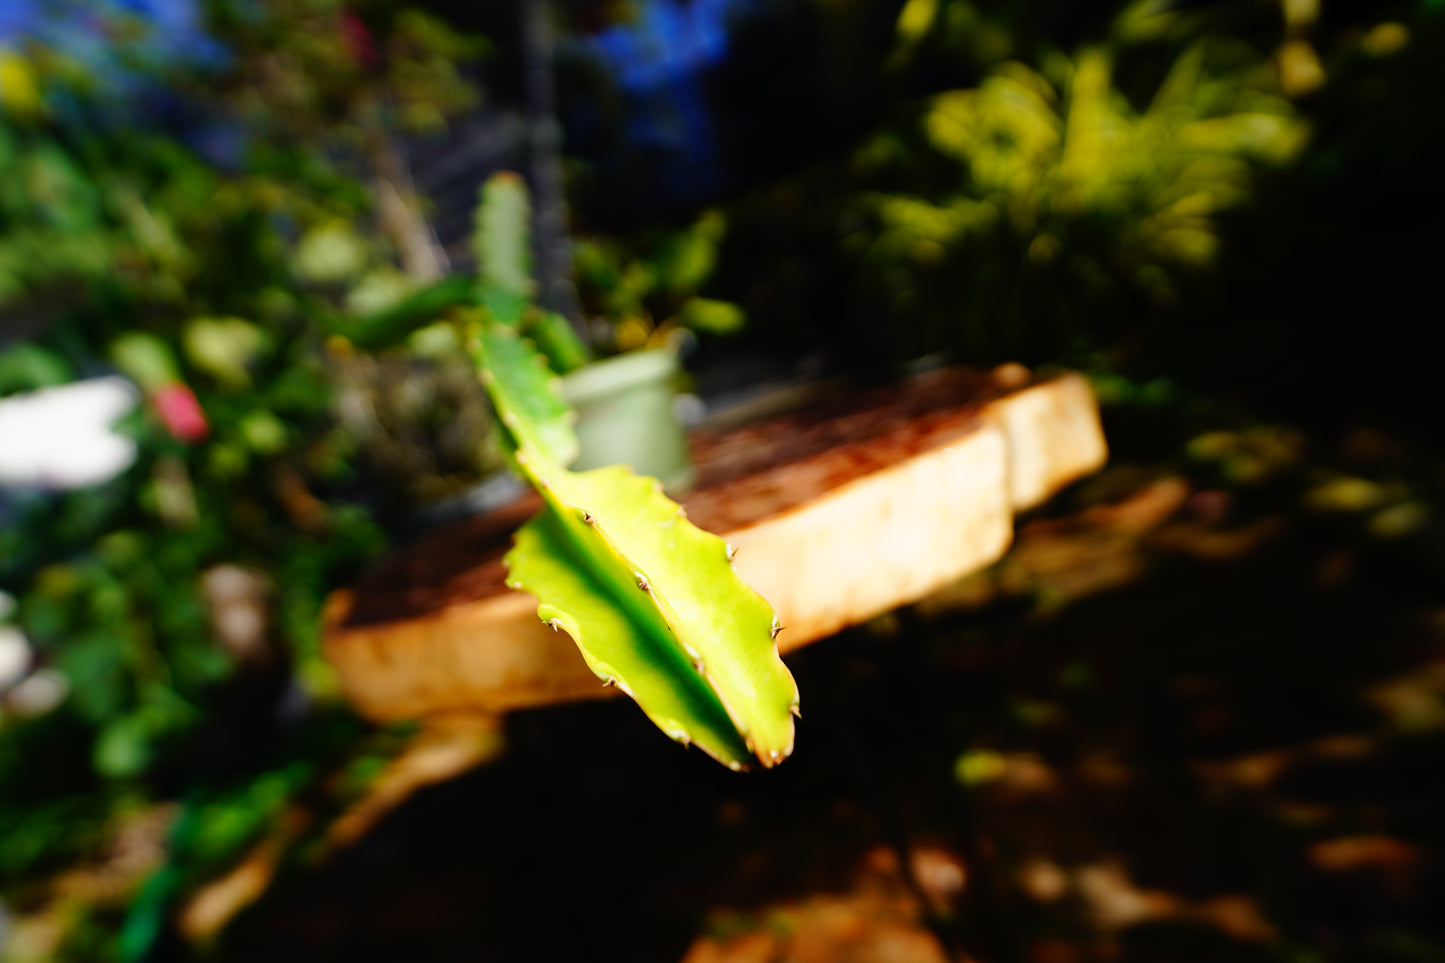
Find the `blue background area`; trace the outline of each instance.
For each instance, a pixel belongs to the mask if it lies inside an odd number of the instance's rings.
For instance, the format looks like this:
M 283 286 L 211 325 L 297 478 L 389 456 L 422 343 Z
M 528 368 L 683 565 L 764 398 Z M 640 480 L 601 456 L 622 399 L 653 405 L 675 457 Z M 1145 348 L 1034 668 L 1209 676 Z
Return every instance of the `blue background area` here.
M 657 176 L 657 189 L 675 201 L 687 202 L 705 198 L 724 186 L 726 176 L 715 123 L 705 95 L 704 76 L 726 59 L 730 49 L 729 25 L 759 8 L 755 0 L 642 0 L 636 20 L 611 27 L 587 39 L 582 49 L 602 66 L 623 95 L 625 109 L 620 136 L 629 150 L 647 157 Z M 574 125 L 585 128 L 591 116 L 585 109 L 571 116 Z
M 590 35 L 565 37 L 558 52 L 562 60 L 585 64 L 593 85 L 571 92 L 563 116 L 568 144 L 595 165 L 607 183 L 627 185 L 628 207 L 643 217 L 710 203 L 735 185 L 737 157 L 729 157 L 726 134 L 708 85 L 733 52 L 732 37 L 735 26 L 769 15 L 766 0 L 638 0 L 635 17 Z M 51 90 L 51 106 L 58 119 L 74 126 L 129 124 L 173 136 L 224 169 L 236 169 L 244 164 L 246 136 L 239 124 L 191 102 L 158 80 L 166 68 L 225 68 L 227 49 L 205 32 L 201 0 L 0 0 L 0 46 L 22 47 L 29 42 L 48 46 L 82 64 L 94 81 L 94 102 L 87 105 Z M 111 38 L 122 33 L 129 37 L 123 49 Z M 249 0 L 235 0 L 243 11 Z M 249 3 L 259 16 L 263 7 Z
M 0 44 L 17 46 L 28 41 L 41 43 L 75 59 L 91 70 L 103 85 L 117 87 L 122 94 L 132 91 L 141 83 L 136 71 L 122 62 L 119 49 L 111 39 L 115 28 L 128 22 L 143 27 L 126 47 L 125 54 L 142 67 L 181 65 L 195 66 L 224 65 L 226 50 L 205 32 L 196 0 L 5 0 L 0 5 Z
M 226 48 L 206 33 L 197 0 L 0 0 L 0 47 L 44 46 L 83 65 L 92 83 L 85 105 L 61 91 L 48 91 L 48 101 L 58 120 L 78 128 L 99 124 L 132 124 L 175 136 L 219 166 L 231 168 L 239 163 L 245 140 L 235 124 L 214 116 L 173 92 L 151 72 L 171 68 L 222 68 L 229 62 Z M 127 38 L 123 45 L 112 39 L 120 33 Z

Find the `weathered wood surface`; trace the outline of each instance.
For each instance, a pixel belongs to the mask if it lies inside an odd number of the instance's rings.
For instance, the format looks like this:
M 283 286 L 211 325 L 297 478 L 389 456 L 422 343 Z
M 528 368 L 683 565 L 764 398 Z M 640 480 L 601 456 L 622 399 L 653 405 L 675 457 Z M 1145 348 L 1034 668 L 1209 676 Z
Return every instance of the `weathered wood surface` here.
M 818 403 L 797 412 L 730 429 L 697 431 L 693 440 L 699 482 L 682 501 L 694 523 L 722 535 L 737 548 L 736 570 L 774 604 L 784 628 L 777 641 L 784 653 L 907 603 L 997 560 L 1011 543 L 1013 512 L 1035 506 L 1069 482 L 1102 466 L 1107 454 L 1096 404 L 1084 378 L 1071 374 L 1034 382 L 1016 365 L 985 375 L 954 368 L 920 375 L 899 386 Z M 513 532 L 541 503 L 530 495 L 499 512 L 451 526 L 390 557 L 354 586 L 329 598 L 323 622 L 323 646 L 355 708 L 376 720 L 393 720 L 456 712 L 494 712 L 611 694 L 588 669 L 568 637 L 539 622 L 534 597 L 505 588 L 503 559 Z

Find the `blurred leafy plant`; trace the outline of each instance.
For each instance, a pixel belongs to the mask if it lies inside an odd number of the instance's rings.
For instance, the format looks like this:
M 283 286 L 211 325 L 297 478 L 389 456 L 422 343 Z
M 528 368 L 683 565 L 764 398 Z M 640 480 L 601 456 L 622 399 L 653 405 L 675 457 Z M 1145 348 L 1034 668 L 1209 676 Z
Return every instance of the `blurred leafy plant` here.
M 335 679 L 316 647 L 320 607 L 327 591 L 386 545 L 384 523 L 418 499 L 444 495 L 496 464 L 484 394 L 459 351 L 440 361 L 380 336 L 376 355 L 362 350 L 376 308 L 393 305 L 421 285 L 404 271 L 407 251 L 382 210 L 396 185 L 383 134 L 427 127 L 474 97 L 454 65 L 480 48 L 419 14 L 367 4 L 365 24 L 338 4 L 298 1 L 242 11 L 243 4 L 214 7 L 232 59 L 220 73 L 168 80 L 240 127 L 242 145 L 221 169 L 175 141 L 113 115 L 77 66 L 40 47 L 5 52 L 0 68 L 0 162 L 12 174 L 0 187 L 0 313 L 13 340 L 0 351 L 0 395 L 59 385 L 114 365 L 140 387 L 145 405 L 114 428 L 135 444 L 132 466 L 99 486 L 71 492 L 12 487 L 0 491 L 0 589 L 16 603 L 0 620 L 20 669 L 0 681 L 0 893 L 27 913 L 64 909 L 46 957 L 144 955 L 155 932 L 131 927 L 125 948 L 84 921 L 122 912 L 151 870 L 165 876 L 137 906 L 161 920 L 179 891 L 221 867 L 350 750 L 361 730 L 340 705 Z M 177 832 L 105 888 L 68 891 L 57 869 L 75 861 L 104 861 L 137 812 L 163 812 Z M 219 598 L 215 575 L 236 569 L 265 573 L 264 586 L 241 604 Z
M 1089 47 L 1070 58 L 1055 54 L 1038 70 L 1012 60 L 1000 65 L 975 89 L 948 92 L 933 98 L 920 118 L 926 147 L 959 166 L 957 179 L 926 195 L 880 192 L 867 198 L 873 229 L 849 238 L 849 247 L 874 282 L 900 293 L 888 312 L 947 312 L 932 323 L 953 333 L 959 350 L 978 353 L 998 344 L 1019 348 L 1018 336 L 1045 313 L 1077 322 L 1082 312 L 1111 301 L 1167 302 L 1179 296 L 1182 279 L 1210 265 L 1218 246 L 1216 216 L 1247 197 L 1256 169 L 1289 161 L 1303 145 L 1307 131 L 1287 100 L 1275 92 L 1270 67 L 1203 41 L 1178 56 L 1144 108 L 1136 109 L 1112 80 L 1115 53 L 1108 47 Z M 883 172 L 898 161 L 894 136 L 886 135 L 863 148 L 860 163 Z
M 574 248 L 581 297 L 586 310 L 594 316 L 609 319 L 600 329 L 598 338 L 613 350 L 624 351 L 665 344 L 671 333 L 679 329 L 727 337 L 744 329 L 746 313 L 734 302 L 702 296 L 701 292 L 712 276 L 726 231 L 726 217 L 718 210 L 707 211 L 684 229 L 655 231 L 630 242 L 621 239 L 581 238 Z
M 1250 197 L 1263 176 L 1298 157 L 1309 136 L 1305 119 L 1280 88 L 1274 64 L 1255 44 L 1220 28 L 1227 4 L 1182 8 L 1133 2 L 1112 20 L 1057 33 L 1080 38 L 1070 54 L 1028 22 L 1034 12 L 1047 21 L 1059 11 L 1026 1 L 987 11 L 963 0 L 911 0 L 899 13 L 897 45 L 886 74 L 901 90 L 887 121 L 841 162 L 820 165 L 749 195 L 729 208 L 730 231 L 719 261 L 717 290 L 740 293 L 764 331 L 826 350 L 849 367 L 876 370 L 940 350 L 964 360 L 1060 360 L 1079 348 L 1156 321 L 1211 271 L 1219 246 L 1221 217 Z M 951 82 L 948 89 L 905 95 L 941 79 Z

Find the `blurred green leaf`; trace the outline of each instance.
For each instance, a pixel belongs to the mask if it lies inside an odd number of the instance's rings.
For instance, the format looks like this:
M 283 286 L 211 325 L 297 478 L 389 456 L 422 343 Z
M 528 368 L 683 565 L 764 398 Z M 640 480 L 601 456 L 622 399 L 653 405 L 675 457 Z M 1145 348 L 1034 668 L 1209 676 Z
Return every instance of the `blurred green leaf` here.
M 729 302 L 698 297 L 693 297 L 685 303 L 679 317 L 682 324 L 691 329 L 720 336 L 732 335 L 742 330 L 746 323 L 746 315 L 738 305 Z
M 248 367 L 267 342 L 266 336 L 256 325 L 239 318 L 198 318 L 188 323 L 183 332 L 183 346 L 189 361 L 217 379 L 222 385 L 234 391 L 248 388 L 251 382 Z
M 313 282 L 334 283 L 357 277 L 364 269 L 368 256 L 367 244 L 348 220 L 336 219 L 308 230 L 295 251 L 295 269 L 302 279 Z
M 532 315 L 527 331 L 546 358 L 550 368 L 559 375 L 568 374 L 591 360 L 591 352 L 578 336 L 566 318 L 555 312 L 539 310 Z
M 257 409 L 246 416 L 239 425 L 240 432 L 247 445 L 253 452 L 265 456 L 275 455 L 287 446 L 287 431 L 285 425 L 271 412 L 265 409 Z
M 0 395 L 65 384 L 74 379 L 74 370 L 58 353 L 28 342 L 19 342 L 0 352 Z
M 346 326 L 342 333 L 357 347 L 374 350 L 397 344 L 420 327 L 430 324 L 450 309 L 476 303 L 475 281 L 467 275 L 456 274 L 448 276 L 433 284 L 415 291 L 383 311 L 357 319 Z
M 97 771 L 105 777 L 122 779 L 135 777 L 144 771 L 155 758 L 152 747 L 153 733 L 147 718 L 141 713 L 133 713 L 110 722 L 101 729 L 94 751 L 93 763 Z
M 574 427 L 575 415 L 560 393 L 560 380 L 547 366 L 545 360 L 532 343 L 498 323 L 484 323 L 472 338 L 471 350 L 500 420 L 508 429 L 518 448 L 540 452 L 552 462 L 565 465 L 576 457 L 579 447 Z
M 109 352 L 111 359 L 116 366 L 145 390 L 150 391 L 181 381 L 172 350 L 159 338 L 154 335 L 142 332 L 131 332 L 121 336 L 111 343 Z

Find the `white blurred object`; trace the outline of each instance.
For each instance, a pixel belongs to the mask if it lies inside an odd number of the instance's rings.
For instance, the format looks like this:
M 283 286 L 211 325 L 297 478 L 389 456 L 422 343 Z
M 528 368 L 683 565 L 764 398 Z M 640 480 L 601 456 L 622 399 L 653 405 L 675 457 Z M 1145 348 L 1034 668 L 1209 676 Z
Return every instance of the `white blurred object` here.
M 231 564 L 221 564 L 208 569 L 201 581 L 202 591 L 209 605 L 213 626 L 219 641 L 233 655 L 243 660 L 263 660 L 267 657 L 266 632 L 268 624 L 267 597 L 270 585 L 264 574 Z
M 681 425 L 686 429 L 696 428 L 702 424 L 707 414 L 707 407 L 703 400 L 695 394 L 680 394 L 673 398 L 673 408 L 674 414 Z
M 111 433 L 112 423 L 135 408 L 139 398 L 138 388 L 121 376 L 108 376 L 12 396 L 0 401 L 0 487 L 31 487 L 45 489 L 74 489 L 105 483 L 131 465 L 137 456 L 134 441 Z
M 31 648 L 25 635 L 18 629 L 12 626 L 0 626 L 0 692 L 6 691 L 22 679 L 27 674 L 32 658 Z
M 68 679 L 56 669 L 41 668 L 18 684 L 6 695 L 6 707 L 18 715 L 25 717 L 34 717 L 46 714 L 59 706 L 66 698 L 71 690 Z

